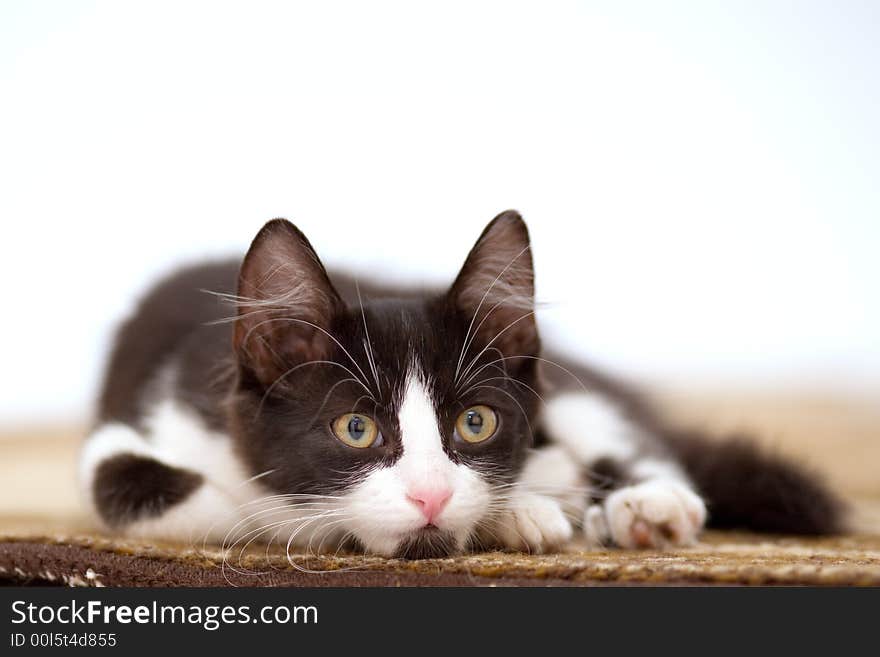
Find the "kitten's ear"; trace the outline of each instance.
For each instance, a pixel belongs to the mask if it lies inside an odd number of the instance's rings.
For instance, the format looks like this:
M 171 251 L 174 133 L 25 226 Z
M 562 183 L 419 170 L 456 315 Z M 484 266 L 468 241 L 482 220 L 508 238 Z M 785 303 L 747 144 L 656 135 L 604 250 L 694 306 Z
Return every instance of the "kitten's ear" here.
M 452 301 L 467 318 L 473 318 L 471 332 L 476 334 L 482 342 L 500 350 L 506 356 L 535 355 L 540 347 L 534 314 L 534 276 L 528 231 L 524 221 L 516 211 L 509 210 L 495 217 L 485 229 L 468 256 L 449 293 Z
M 328 334 L 334 318 L 344 311 L 344 304 L 328 278 L 326 271 L 306 237 L 291 223 L 283 219 L 276 219 L 265 224 L 253 241 L 240 269 L 238 288 L 238 315 L 233 334 L 233 345 L 242 366 L 266 386 L 272 385 L 283 373 L 300 363 L 327 358 L 332 348 L 332 341 Z

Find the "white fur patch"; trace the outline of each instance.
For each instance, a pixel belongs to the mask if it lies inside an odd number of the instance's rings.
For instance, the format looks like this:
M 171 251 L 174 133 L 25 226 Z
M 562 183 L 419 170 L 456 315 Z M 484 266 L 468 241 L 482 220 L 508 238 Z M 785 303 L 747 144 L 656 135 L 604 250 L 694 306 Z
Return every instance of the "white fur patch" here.
M 448 485 L 450 460 L 443 449 L 443 439 L 440 434 L 438 422 L 433 403 L 424 385 L 415 374 L 411 374 L 408 378 L 399 412 L 398 419 L 403 447 L 403 455 L 398 464 L 400 472 L 406 483 L 412 486 L 422 485 L 442 487 Z
M 555 442 L 564 446 L 581 464 L 589 465 L 604 457 L 622 461 L 627 460 L 635 454 L 639 428 L 622 416 L 618 408 L 603 397 L 582 392 L 560 394 L 548 402 L 541 417 L 544 428 Z

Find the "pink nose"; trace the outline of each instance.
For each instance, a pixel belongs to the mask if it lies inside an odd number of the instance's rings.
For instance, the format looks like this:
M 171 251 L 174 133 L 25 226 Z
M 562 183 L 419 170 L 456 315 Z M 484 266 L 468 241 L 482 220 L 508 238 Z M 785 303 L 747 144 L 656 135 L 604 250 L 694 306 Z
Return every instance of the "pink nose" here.
M 452 494 L 451 490 L 447 488 L 433 488 L 429 489 L 413 489 L 407 494 L 407 498 L 417 506 L 425 517 L 429 525 L 438 516 L 446 505 Z

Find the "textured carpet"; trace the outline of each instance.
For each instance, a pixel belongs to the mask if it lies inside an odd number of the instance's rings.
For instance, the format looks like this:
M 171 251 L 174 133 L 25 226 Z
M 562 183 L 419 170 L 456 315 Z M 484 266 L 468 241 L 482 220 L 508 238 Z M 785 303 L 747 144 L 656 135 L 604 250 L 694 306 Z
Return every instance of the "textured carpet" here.
M 365 586 L 630 585 L 686 584 L 691 585 L 857 585 L 880 586 L 880 537 L 860 536 L 807 540 L 710 531 L 698 546 L 669 552 L 608 550 L 586 551 L 573 547 L 567 552 L 545 555 L 493 552 L 451 558 L 410 561 L 351 555 L 302 556 L 255 546 L 245 554 L 223 554 L 218 549 L 147 543 L 96 536 L 37 536 L 27 533 L 0 538 L 0 577 L 11 583 L 88 586 Z
M 816 466 L 852 505 L 852 533 L 840 537 L 812 539 L 707 531 L 698 546 L 672 551 L 586 551 L 574 545 L 562 553 L 543 555 L 493 552 L 446 559 L 407 561 L 348 555 L 304 557 L 253 545 L 246 554 L 223 554 L 217 549 L 123 540 L 89 531 L 81 513 L 74 484 L 74 463 L 79 435 L 71 429 L 0 434 L 0 584 L 103 586 L 317 586 L 704 585 L 880 585 L 880 407 L 872 400 L 843 400 L 835 398 L 724 393 L 710 396 L 670 395 L 667 404 L 683 422 L 707 424 L 717 430 L 753 428 L 772 446 Z

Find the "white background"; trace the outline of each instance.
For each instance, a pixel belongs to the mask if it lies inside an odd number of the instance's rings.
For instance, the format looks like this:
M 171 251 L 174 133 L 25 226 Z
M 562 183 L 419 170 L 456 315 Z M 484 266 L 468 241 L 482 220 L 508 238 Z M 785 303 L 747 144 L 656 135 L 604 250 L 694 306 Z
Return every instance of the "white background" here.
M 508 206 L 522 210 L 532 231 L 545 330 L 581 354 L 620 372 L 678 384 L 815 385 L 872 392 L 880 385 L 880 74 L 880 4 L 872 2 L 632 3 L 611 2 L 273 3 L 3 2 L 0 6 L 0 183 L 2 314 L 0 423 L 11 424 L 87 417 L 113 325 L 153 277 L 184 260 L 239 252 L 269 217 L 288 216 L 306 232 L 327 263 L 422 281 L 450 279 L 485 222 Z

